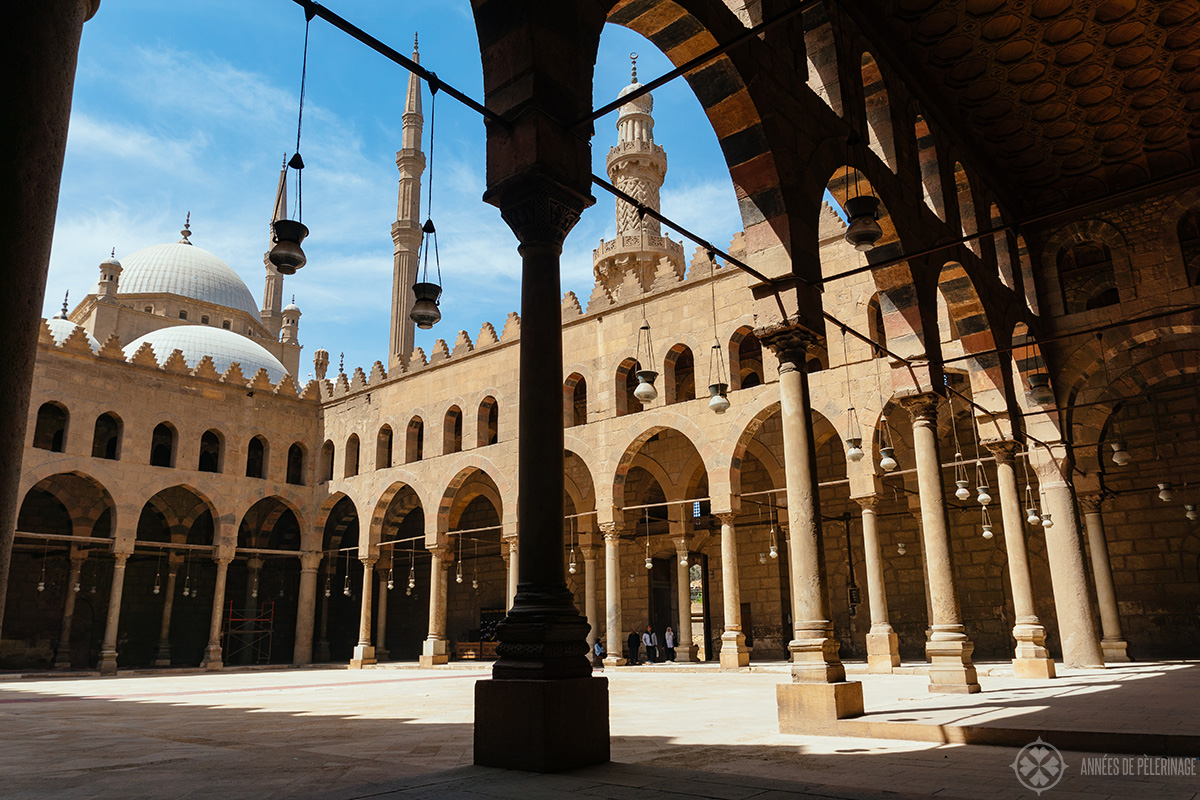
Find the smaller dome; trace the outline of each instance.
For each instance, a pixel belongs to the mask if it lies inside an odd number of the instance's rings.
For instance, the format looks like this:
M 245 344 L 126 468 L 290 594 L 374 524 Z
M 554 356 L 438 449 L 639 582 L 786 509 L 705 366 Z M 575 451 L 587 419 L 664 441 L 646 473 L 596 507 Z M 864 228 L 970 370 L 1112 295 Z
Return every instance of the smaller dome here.
M 80 326 L 62 317 L 57 316 L 47 320 L 51 333 L 56 345 L 61 346 L 66 339 Z M 100 343 L 90 334 L 85 331 L 88 342 L 93 352 L 97 352 L 100 348 Z
M 100 263 L 100 267 L 106 267 L 110 268 L 114 267 L 119 269 L 122 268 L 121 262 L 114 257 L 110 257 L 105 259 Z
M 628 103 L 622 105 L 619 110 L 619 116 L 622 117 L 637 113 L 646 114 L 651 114 L 653 111 L 653 97 L 652 93 L 648 93 L 639 97 Z M 618 94 L 618 100 L 637 90 L 643 88 L 642 84 L 634 82 L 625 86 Z
M 175 349 L 180 350 L 189 368 L 195 368 L 204 356 L 211 356 L 216 371 L 223 374 L 232 362 L 238 362 L 244 376 L 250 378 L 261 368 L 265 368 L 272 382 L 279 382 L 287 373 L 286 368 L 268 351 L 249 339 L 229 330 L 201 325 L 175 325 L 148 333 L 125 346 L 124 355 L 130 359 L 144 343 L 149 343 L 161 365 Z
M 290 303 L 282 309 L 282 313 L 295 313 L 296 315 L 300 315 L 301 311 L 299 307 L 293 303 Z

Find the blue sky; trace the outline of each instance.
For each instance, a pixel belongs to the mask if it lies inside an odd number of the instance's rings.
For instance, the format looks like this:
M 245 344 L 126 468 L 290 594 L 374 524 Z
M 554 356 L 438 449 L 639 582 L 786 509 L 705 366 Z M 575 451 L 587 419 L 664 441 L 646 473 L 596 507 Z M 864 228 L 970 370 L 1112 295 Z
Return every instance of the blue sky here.
M 294 144 L 304 22 L 302 9 L 289 0 L 213 1 L 185 4 L 146 0 L 105 0 L 83 34 L 45 307 L 46 316 L 56 313 L 68 288 L 74 305 L 95 284 L 98 263 L 115 247 L 118 258 L 146 246 L 176 239 L 189 210 L 194 243 L 219 255 L 240 274 L 260 303 L 274 190 L 280 165 Z M 395 160 L 408 73 L 317 18 L 311 27 L 304 125 L 304 220 L 312 232 L 305 244 L 309 264 L 284 284 L 301 308 L 302 374 L 306 377 L 314 350 L 345 351 L 347 369 L 386 359 L 397 179 Z M 519 264 L 515 239 L 494 208 L 484 203 L 484 126 L 478 116 L 444 95 L 438 97 L 433 205 L 444 283 L 443 320 L 430 331 L 416 334 L 428 354 L 437 337 L 452 344 L 460 328 L 475 339 L 483 322 L 491 321 L 499 332 L 508 313 L 519 309 Z M 669 171 L 663 193 L 663 211 L 722 247 L 741 226 L 733 188 L 711 127 L 685 81 L 677 81 L 655 92 L 656 140 L 668 150 Z M 414 31 L 419 31 L 422 64 L 469 95 L 482 100 L 482 76 L 469 2 L 416 3 L 375 0 L 329 0 L 327 6 L 402 52 L 409 53 Z M 601 40 L 594 105 L 606 104 L 629 80 L 629 52 L 639 52 L 639 75 L 646 80 L 670 69 L 669 61 L 644 38 L 610 25 Z M 615 231 L 613 200 L 600 192 L 568 239 L 563 257 L 563 287 L 586 301 L 592 287 L 591 249 Z M 615 113 L 597 122 L 593 170 L 603 175 L 605 154 L 615 139 Z M 425 150 L 429 150 L 430 100 L 425 92 Z

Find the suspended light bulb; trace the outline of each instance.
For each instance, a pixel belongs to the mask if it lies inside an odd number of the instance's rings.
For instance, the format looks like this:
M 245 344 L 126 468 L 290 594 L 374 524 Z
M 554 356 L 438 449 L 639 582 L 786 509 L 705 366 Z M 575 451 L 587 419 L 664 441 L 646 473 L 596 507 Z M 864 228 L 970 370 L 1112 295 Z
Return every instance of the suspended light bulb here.
M 687 553 L 681 553 L 679 560 L 679 566 L 687 567 L 689 563 Z
M 894 457 L 894 448 L 890 446 L 885 446 L 880 449 L 881 458 L 879 466 L 886 472 L 890 472 L 896 469 L 898 465 L 897 461 Z
M 846 456 L 849 461 L 856 463 L 864 459 L 865 453 L 861 446 L 861 438 L 846 439 L 847 450 L 846 448 Z
M 1119 466 L 1124 466 L 1129 464 L 1132 460 L 1131 456 L 1127 450 L 1124 441 L 1117 441 L 1109 444 L 1113 451 L 1112 458 L 1113 463 Z
M 331 598 L 331 580 L 329 576 L 327 576 L 324 588 L 324 594 L 325 598 Z
M 651 370 L 638 370 L 635 374 L 638 384 L 633 393 L 635 398 L 643 403 L 648 403 L 657 398 L 658 394 L 654 384 L 659 373 Z
M 38 582 L 37 587 L 38 592 L 45 592 L 45 581 L 43 580 Z
M 982 532 L 981 534 L 984 539 L 992 539 L 994 535 L 992 522 L 986 505 L 982 510 Z
M 778 546 L 773 544 L 769 549 L 769 557 L 773 559 L 778 559 Z
M 1193 521 L 1197 520 L 1200 515 L 1198 512 L 1195 504 L 1185 504 L 1185 515 L 1187 519 Z
M 1029 381 L 1030 386 L 1028 394 L 1029 399 L 1036 405 L 1049 405 L 1055 402 L 1055 396 L 1053 390 L 1050 385 L 1050 377 L 1048 373 L 1041 372 L 1030 374 Z
M 1174 497 L 1171 483 L 1167 482 L 1157 484 L 1159 491 L 1157 497 L 1164 502 L 1170 502 Z
M 847 199 L 844 208 L 848 218 L 848 226 L 843 238 L 858 251 L 863 252 L 871 251 L 884 234 L 878 222 L 880 200 L 873 196 L 867 195 Z
M 1044 512 L 1041 517 L 1041 523 L 1044 529 L 1049 529 L 1053 527 L 1052 516 L 1050 512 Z
M 389 591 L 394 589 L 394 569 L 389 567 L 387 583 L 386 584 Z
M 983 506 L 987 506 L 992 501 L 992 497 L 988 492 L 989 487 L 985 484 L 978 486 L 977 501 Z
M 78 594 L 81 590 L 81 583 L 77 581 L 73 587 L 73 591 Z
M 724 413 L 729 409 L 731 404 L 726 395 L 728 389 L 728 385 L 724 383 L 715 383 L 709 385 L 710 399 L 708 406 L 710 410 L 719 415 Z
M 902 556 L 906 554 L 906 544 L 900 541 L 897 545 L 897 553 Z
M 1026 520 L 1028 524 L 1035 525 L 1039 523 L 1041 519 L 1038 509 L 1032 506 L 1027 509 L 1027 516 Z
M 960 500 L 964 501 L 970 499 L 970 492 L 968 488 L 969 482 L 965 480 L 957 480 L 955 483 L 958 488 L 955 493 L 955 497 Z
M 645 568 L 649 570 L 653 568 L 653 561 L 651 557 L 647 556 L 645 560 Z

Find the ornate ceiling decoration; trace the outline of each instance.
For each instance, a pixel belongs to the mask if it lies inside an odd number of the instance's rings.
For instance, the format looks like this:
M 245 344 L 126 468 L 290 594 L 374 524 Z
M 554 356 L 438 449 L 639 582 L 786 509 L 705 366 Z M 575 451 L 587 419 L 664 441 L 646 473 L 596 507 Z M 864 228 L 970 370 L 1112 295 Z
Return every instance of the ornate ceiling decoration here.
M 1200 139 L 1200 0 L 1153 2 L 1134 0 L 875 0 L 885 11 L 883 26 L 897 32 L 912 66 L 967 121 L 968 132 L 1006 173 L 1029 206 L 1054 205 L 1065 200 L 1080 200 L 1195 166 Z

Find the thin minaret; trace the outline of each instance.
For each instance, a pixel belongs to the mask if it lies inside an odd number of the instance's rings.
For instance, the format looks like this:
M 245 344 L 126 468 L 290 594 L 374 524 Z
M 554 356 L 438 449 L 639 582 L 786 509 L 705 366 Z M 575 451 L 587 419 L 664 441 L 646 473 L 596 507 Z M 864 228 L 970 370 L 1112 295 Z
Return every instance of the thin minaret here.
M 402 118 L 402 149 L 397 152 L 396 160 L 399 176 L 397 219 L 391 229 L 394 246 L 393 294 L 390 336 L 389 370 L 405 365 L 414 349 L 414 323 L 409 316 L 414 302 L 412 288 L 418 271 L 418 252 L 421 242 L 420 201 L 421 179 L 426 163 L 421 147 L 423 124 L 420 77 L 410 72 L 405 108 Z M 417 41 L 414 35 L 413 61 L 419 63 Z
M 268 249 L 264 256 L 264 264 L 266 272 L 264 294 L 259 320 L 276 339 L 280 336 L 282 325 L 282 303 L 284 278 L 270 262 L 268 257 L 270 249 L 274 242 L 272 226 L 268 241 Z M 286 158 L 280 172 L 271 224 L 287 217 L 287 167 Z

